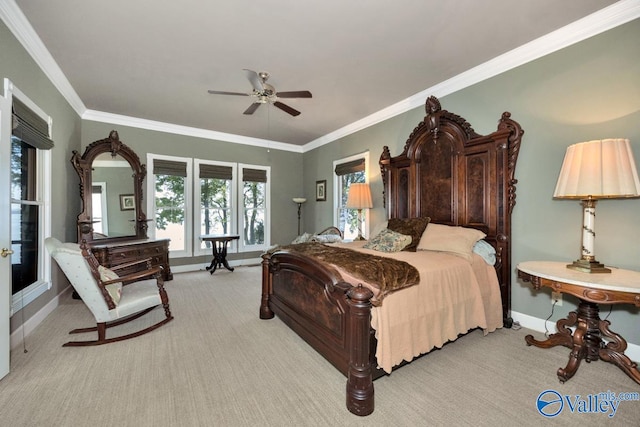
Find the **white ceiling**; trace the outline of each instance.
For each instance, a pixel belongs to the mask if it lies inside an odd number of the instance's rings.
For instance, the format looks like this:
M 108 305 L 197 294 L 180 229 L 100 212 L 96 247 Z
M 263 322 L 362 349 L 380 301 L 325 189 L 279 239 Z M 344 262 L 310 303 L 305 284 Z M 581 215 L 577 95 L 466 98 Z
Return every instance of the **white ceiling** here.
M 564 27 L 565 40 L 581 27 L 567 25 L 616 2 L 609 0 L 395 0 L 305 0 L 158 1 L 154 0 L 1 0 L 16 3 L 28 21 L 23 20 L 27 31 L 35 31 L 53 60 L 49 61 L 70 84 L 70 91 L 79 99 L 75 106 L 85 118 L 108 121 L 122 116 L 155 122 L 303 146 L 342 132 L 390 107 L 406 110 L 424 102 L 423 91 L 442 92 L 442 83 L 506 53 L 534 59 L 538 53 L 531 52 L 544 35 Z M 242 115 L 252 101 L 250 97 L 210 95 L 208 89 L 249 93 L 252 87 L 243 72 L 244 68 L 271 73 L 269 81 L 278 91 L 310 90 L 312 99 L 284 99 L 280 100 L 303 113 L 295 118 L 271 106 L 263 105 L 252 115 Z M 598 14 L 632 3 L 637 7 L 637 0 L 624 0 Z M 528 48 L 512 51 L 525 44 Z

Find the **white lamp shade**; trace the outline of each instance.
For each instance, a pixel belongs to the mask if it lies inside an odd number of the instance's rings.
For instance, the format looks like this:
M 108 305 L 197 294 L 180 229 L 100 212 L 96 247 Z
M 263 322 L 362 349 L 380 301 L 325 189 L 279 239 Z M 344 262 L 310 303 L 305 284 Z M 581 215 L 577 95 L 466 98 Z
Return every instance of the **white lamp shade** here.
M 348 196 L 347 200 L 346 207 L 350 209 L 365 209 L 373 207 L 371 194 L 369 185 L 365 183 L 354 183 L 349 186 Z
M 565 156 L 554 194 L 554 198 L 589 199 L 636 197 L 640 196 L 640 184 L 632 151 L 628 139 L 604 139 L 574 144 L 568 147 Z
M 306 198 L 299 198 L 297 197 L 292 199 L 294 203 L 296 203 L 301 204 L 306 202 Z

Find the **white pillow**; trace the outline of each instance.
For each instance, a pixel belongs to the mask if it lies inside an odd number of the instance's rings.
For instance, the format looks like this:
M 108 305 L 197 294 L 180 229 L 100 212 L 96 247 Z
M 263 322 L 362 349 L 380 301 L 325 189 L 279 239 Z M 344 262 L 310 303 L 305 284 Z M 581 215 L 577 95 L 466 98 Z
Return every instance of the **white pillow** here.
M 494 247 L 485 240 L 480 240 L 476 242 L 473 248 L 473 252 L 481 256 L 488 265 L 494 266 L 496 262 L 496 252 Z
M 120 282 L 105 285 L 105 289 L 107 290 L 115 304 L 118 305 L 121 298 L 123 284 Z M 101 265 L 98 266 L 98 271 L 100 275 L 100 280 L 105 281 L 114 280 L 119 278 L 118 274 L 113 271 L 112 270 Z
M 430 223 L 426 228 L 417 247 L 417 250 L 427 250 L 444 252 L 448 252 L 462 257 L 470 261 L 472 260 L 472 254 L 473 248 L 476 242 L 484 238 L 486 234 L 479 230 L 471 228 Z

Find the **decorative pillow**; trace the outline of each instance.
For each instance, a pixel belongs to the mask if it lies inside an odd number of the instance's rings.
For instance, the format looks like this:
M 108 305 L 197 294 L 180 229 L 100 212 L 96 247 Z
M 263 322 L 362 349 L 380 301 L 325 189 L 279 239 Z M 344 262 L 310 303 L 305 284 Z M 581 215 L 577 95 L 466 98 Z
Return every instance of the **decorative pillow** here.
M 398 233 L 411 236 L 412 238 L 412 242 L 402 250 L 415 252 L 425 229 L 429 223 L 430 219 L 429 217 L 423 217 L 421 218 L 408 218 L 404 219 L 394 218 L 388 220 L 387 228 Z
M 402 234 L 388 229 L 384 229 L 377 235 L 369 241 L 363 246 L 365 248 L 383 252 L 397 252 L 402 250 L 412 242 L 412 236 Z
M 388 228 L 388 224 L 387 221 L 383 221 L 383 222 L 372 225 L 371 229 L 370 230 L 370 236 L 376 236 L 383 230 Z
M 315 235 L 310 238 L 310 241 L 314 242 L 325 243 L 330 243 L 341 242 L 342 238 L 338 235 L 334 234 L 323 234 L 321 235 Z
M 117 305 L 121 299 L 122 289 L 122 283 L 120 282 L 118 283 L 113 283 L 105 286 L 113 301 Z M 113 271 L 101 265 L 97 267 L 100 275 L 100 279 L 103 281 L 114 280 L 120 277 Z
M 445 252 L 449 252 L 471 261 L 473 248 L 477 241 L 483 239 L 486 235 L 481 231 L 476 229 L 457 226 L 451 226 L 439 224 L 429 224 L 421 237 L 417 250 L 428 250 Z
M 303 233 L 303 234 L 295 238 L 292 244 L 304 243 L 309 241 L 312 236 L 310 233 Z

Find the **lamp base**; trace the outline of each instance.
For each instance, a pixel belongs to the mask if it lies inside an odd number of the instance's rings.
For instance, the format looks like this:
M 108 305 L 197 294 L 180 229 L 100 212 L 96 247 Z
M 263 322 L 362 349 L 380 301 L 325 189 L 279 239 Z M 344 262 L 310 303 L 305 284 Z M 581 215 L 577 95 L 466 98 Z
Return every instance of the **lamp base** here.
M 595 260 L 579 259 L 570 264 L 567 265 L 567 268 L 587 273 L 611 273 L 611 269 L 607 268 L 601 263 Z
M 363 235 L 359 235 L 352 240 L 357 241 L 366 241 L 367 239 L 362 236 Z

